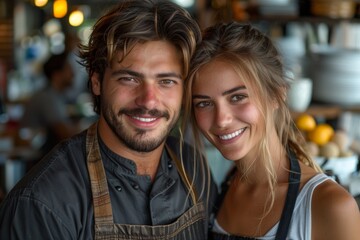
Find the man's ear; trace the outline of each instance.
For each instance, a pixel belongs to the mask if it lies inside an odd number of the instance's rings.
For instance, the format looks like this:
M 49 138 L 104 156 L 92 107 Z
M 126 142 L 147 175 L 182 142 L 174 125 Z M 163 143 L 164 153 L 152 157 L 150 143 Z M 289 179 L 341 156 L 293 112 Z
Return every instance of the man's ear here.
M 92 83 L 91 85 L 93 94 L 98 95 L 100 95 L 101 91 L 100 77 L 98 73 L 93 73 L 91 77 L 91 83 Z

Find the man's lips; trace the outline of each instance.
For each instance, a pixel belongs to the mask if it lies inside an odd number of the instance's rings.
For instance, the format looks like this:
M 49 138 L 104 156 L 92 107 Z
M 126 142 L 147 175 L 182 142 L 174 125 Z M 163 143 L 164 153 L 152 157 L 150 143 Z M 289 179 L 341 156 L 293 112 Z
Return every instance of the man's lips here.
M 246 128 L 242 128 L 242 129 L 237 130 L 231 133 L 226 134 L 222 135 L 218 135 L 218 137 L 222 140 L 230 140 L 238 136 L 244 132 Z

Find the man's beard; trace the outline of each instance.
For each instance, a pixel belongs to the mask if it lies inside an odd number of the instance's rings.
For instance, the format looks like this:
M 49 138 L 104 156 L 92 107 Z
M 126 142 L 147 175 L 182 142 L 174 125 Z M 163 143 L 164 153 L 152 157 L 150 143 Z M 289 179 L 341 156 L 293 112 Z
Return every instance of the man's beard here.
M 143 114 L 147 114 L 151 117 L 162 117 L 168 121 L 170 120 L 170 116 L 168 112 L 162 112 L 156 109 L 152 110 L 148 110 L 140 108 L 132 109 L 121 109 L 117 115 L 112 111 L 111 107 L 103 103 L 102 112 L 104 118 L 108 125 L 116 135 L 120 141 L 124 143 L 127 147 L 135 151 L 140 152 L 150 152 L 154 150 L 160 146 L 166 139 L 172 129 L 176 125 L 177 117 L 179 116 L 174 117 L 169 123 L 168 127 L 163 129 L 161 133 L 156 137 L 145 139 L 142 138 L 147 134 L 147 130 L 141 129 L 135 129 L 136 132 L 134 136 L 129 133 L 123 123 L 118 119 L 121 119 L 121 115 L 125 115 L 134 116 Z

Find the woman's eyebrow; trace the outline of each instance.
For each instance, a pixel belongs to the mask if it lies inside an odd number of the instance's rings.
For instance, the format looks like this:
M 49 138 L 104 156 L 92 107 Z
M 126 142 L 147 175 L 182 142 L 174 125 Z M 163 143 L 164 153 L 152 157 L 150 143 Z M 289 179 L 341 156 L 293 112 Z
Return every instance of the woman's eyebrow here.
M 239 86 L 226 91 L 221 94 L 224 96 L 230 94 L 239 90 L 242 90 L 247 88 L 243 85 L 241 86 Z
M 223 96 L 230 94 L 239 90 L 242 90 L 247 88 L 243 85 L 244 86 L 239 86 L 228 90 L 222 93 L 222 97 Z M 210 97 L 206 95 L 196 94 L 197 95 L 192 95 L 192 98 L 195 99 L 210 99 Z
M 205 95 L 195 94 L 197 95 L 192 95 L 192 98 L 195 99 L 210 99 L 210 97 Z

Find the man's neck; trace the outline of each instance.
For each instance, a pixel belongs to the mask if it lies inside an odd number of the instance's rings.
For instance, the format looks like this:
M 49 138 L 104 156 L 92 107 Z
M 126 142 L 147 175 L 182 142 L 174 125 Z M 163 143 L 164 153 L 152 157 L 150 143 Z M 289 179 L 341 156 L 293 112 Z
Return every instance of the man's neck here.
M 100 126 L 103 124 L 99 123 L 99 134 L 102 140 L 107 147 L 112 151 L 122 157 L 129 159 L 135 163 L 138 175 L 146 175 L 150 176 L 152 180 L 155 178 L 157 171 L 162 155 L 164 149 L 165 143 L 162 143 L 159 147 L 154 150 L 150 152 L 140 152 L 130 149 L 121 142 L 115 134 L 106 126 Z

